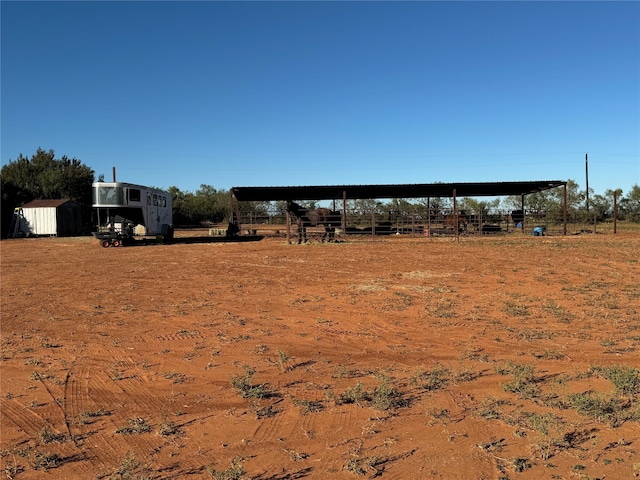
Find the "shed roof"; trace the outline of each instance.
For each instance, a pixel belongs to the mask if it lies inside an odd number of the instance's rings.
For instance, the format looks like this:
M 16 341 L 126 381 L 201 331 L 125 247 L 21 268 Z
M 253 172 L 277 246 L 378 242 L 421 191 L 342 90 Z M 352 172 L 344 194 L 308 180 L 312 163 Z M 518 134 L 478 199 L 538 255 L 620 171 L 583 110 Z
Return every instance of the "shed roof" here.
M 316 200 L 324 200 L 341 199 L 344 191 L 348 199 L 422 198 L 435 197 L 453 197 L 455 192 L 455 197 L 509 196 L 530 194 L 566 185 L 567 181 L 553 180 L 532 181 L 469 183 L 397 184 L 383 185 L 360 185 L 304 186 L 242 187 L 234 187 L 230 190 L 238 201 Z
M 39 200 L 34 200 L 23 205 L 22 208 L 55 208 L 59 207 L 68 203 L 75 205 L 75 203 L 69 199 L 37 199 Z

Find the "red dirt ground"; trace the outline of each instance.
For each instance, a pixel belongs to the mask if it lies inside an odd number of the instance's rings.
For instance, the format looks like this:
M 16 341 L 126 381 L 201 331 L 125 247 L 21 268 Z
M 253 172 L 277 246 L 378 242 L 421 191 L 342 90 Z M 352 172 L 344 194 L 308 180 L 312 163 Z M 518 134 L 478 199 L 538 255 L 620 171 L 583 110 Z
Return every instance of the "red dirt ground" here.
M 1 466 L 8 478 L 103 479 L 251 478 L 264 480 L 377 478 L 404 479 L 432 478 L 483 479 L 597 478 L 628 479 L 640 475 L 640 380 L 630 367 L 640 368 L 640 236 L 631 234 L 536 237 L 512 235 L 483 238 L 403 238 L 351 239 L 334 244 L 288 245 L 282 237 L 242 243 L 183 243 L 103 249 L 91 238 L 26 239 L 1 241 Z

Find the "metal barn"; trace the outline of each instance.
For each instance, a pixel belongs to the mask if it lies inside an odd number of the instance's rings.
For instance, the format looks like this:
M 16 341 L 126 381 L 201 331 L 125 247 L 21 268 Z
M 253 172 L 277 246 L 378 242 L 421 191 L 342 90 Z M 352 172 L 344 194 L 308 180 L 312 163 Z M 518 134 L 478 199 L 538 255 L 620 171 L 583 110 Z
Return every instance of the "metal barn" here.
M 80 206 L 71 200 L 67 199 L 51 199 L 49 200 L 34 200 L 22 206 L 22 218 L 20 224 L 20 234 L 27 236 L 71 236 L 83 234 L 81 211 Z

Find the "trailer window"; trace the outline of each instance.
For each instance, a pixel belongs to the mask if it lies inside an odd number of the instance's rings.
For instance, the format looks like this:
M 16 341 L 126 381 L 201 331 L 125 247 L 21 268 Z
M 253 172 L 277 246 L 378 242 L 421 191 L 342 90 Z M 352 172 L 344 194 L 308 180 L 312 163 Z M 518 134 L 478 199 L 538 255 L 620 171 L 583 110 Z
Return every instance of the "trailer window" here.
M 100 204 L 111 205 L 123 205 L 123 192 L 121 187 L 111 187 L 103 186 L 98 188 L 98 199 Z
M 151 195 L 147 195 L 147 205 L 151 205 Z
M 158 198 L 157 194 L 154 194 L 153 197 L 153 205 L 156 206 L 158 205 Z
M 140 202 L 141 198 L 141 193 L 139 189 L 129 189 L 128 194 L 129 192 L 129 201 L 132 202 Z
M 166 197 L 163 196 L 162 198 L 162 202 L 161 206 L 164 207 L 166 207 Z

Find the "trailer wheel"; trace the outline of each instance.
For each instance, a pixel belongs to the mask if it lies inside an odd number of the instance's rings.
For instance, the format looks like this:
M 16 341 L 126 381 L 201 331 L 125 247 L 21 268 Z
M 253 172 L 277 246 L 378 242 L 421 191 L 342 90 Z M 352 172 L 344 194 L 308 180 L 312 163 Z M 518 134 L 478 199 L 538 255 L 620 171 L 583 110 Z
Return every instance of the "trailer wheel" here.
M 121 243 L 118 239 L 114 239 L 112 242 L 112 244 L 114 247 L 118 247 L 122 244 Z
M 111 244 L 112 243 L 108 240 L 102 240 L 101 245 L 102 243 L 102 247 L 106 248 L 110 246 Z

